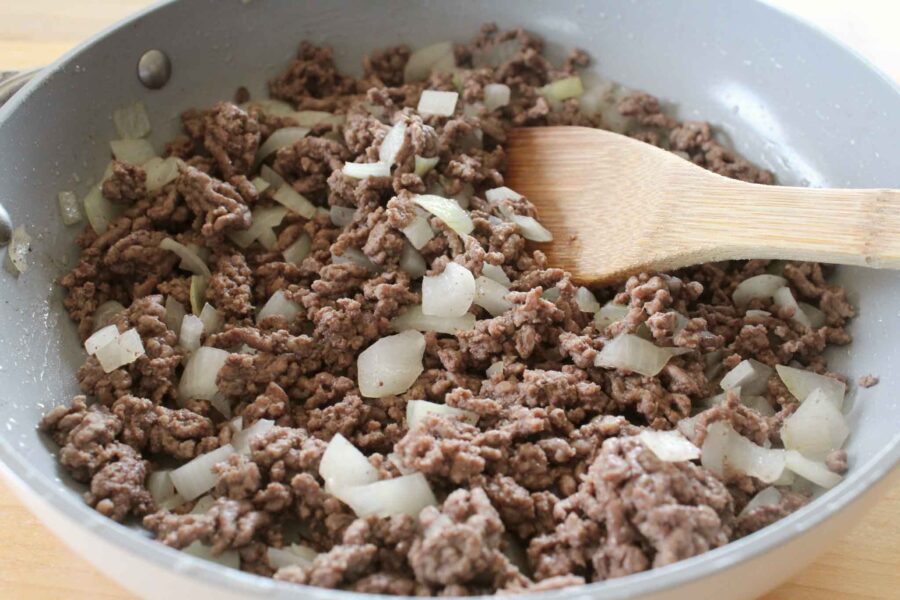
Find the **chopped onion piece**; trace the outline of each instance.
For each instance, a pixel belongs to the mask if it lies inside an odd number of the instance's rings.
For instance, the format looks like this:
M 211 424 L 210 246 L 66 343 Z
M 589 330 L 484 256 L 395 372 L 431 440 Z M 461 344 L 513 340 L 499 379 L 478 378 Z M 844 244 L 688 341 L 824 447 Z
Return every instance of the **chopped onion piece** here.
M 417 204 L 430 213 L 439 218 L 459 235 L 468 235 L 474 228 L 473 223 L 468 213 L 454 200 L 434 195 L 414 195 L 413 199 Z
M 293 106 L 283 101 L 266 98 L 265 99 L 253 100 L 239 106 L 246 111 L 252 108 L 257 108 L 266 113 L 275 116 L 290 116 L 295 112 Z
M 309 253 L 311 246 L 311 237 L 305 232 L 300 235 L 298 239 L 282 252 L 285 261 L 296 265 L 300 265 Z
M 215 499 L 211 495 L 207 494 L 197 499 L 190 511 L 189 514 L 205 514 L 215 503 Z
M 515 200 L 523 199 L 522 195 L 507 187 L 502 186 L 495 188 L 489 189 L 485 191 L 485 199 L 492 204 L 496 204 L 506 199 Z
M 464 422 L 473 425 L 477 423 L 480 416 L 471 411 L 456 408 L 423 400 L 410 400 L 407 404 L 407 427 L 410 429 L 414 428 L 422 418 L 429 414 L 435 414 L 441 416 L 461 417 Z
M 251 213 L 252 224 L 247 230 L 232 231 L 227 234 L 230 239 L 241 248 L 247 248 L 255 241 L 267 233 L 271 234 L 274 227 L 279 226 L 288 212 L 288 208 L 284 206 L 272 206 L 268 207 L 261 207 L 254 209 Z
M 95 355 L 105 373 L 109 373 L 116 369 L 134 362 L 141 356 L 145 354 L 143 343 L 136 329 L 132 328 L 122 333 L 112 341 L 101 347 L 96 351 Z
M 599 330 L 603 330 L 610 325 L 623 319 L 629 313 L 629 306 L 617 304 L 610 302 L 600 308 L 594 317 L 595 325 Z
M 383 518 L 404 514 L 417 517 L 423 508 L 436 505 L 437 501 L 424 475 L 419 472 L 393 479 L 378 481 L 367 485 L 344 488 L 336 496 L 353 510 L 359 518 L 363 518 L 373 515 Z
M 554 286 L 547 289 L 542 293 L 541 298 L 549 302 L 554 302 L 558 301 L 561 295 L 561 290 L 557 287 Z
M 247 455 L 251 454 L 251 447 L 250 442 L 253 437 L 264 433 L 271 429 L 275 425 L 274 421 L 265 419 L 260 419 L 250 426 L 236 433 L 232 439 L 232 444 L 236 452 L 240 454 Z
M 743 392 L 749 394 L 759 394 L 763 392 L 767 389 L 767 382 L 772 373 L 772 368 L 753 359 L 747 359 L 742 361 L 724 376 L 720 382 L 721 389 L 725 391 L 739 386 Z
M 769 317 L 772 315 L 769 311 L 753 309 L 748 309 L 745 314 L 745 316 L 750 317 Z
M 318 554 L 315 550 L 307 546 L 300 545 L 295 543 L 296 544 L 291 544 L 288 548 L 289 551 L 300 557 L 305 559 L 310 562 L 314 561 Z
M 208 277 L 197 275 L 193 275 L 191 278 L 190 289 L 190 297 L 192 312 L 195 315 L 199 315 L 205 302 L 205 296 L 209 281 Z
M 537 89 L 538 93 L 552 100 L 561 101 L 571 98 L 581 96 L 584 91 L 581 79 L 577 76 L 573 76 L 555 81 Z
M 271 185 L 268 181 L 259 176 L 252 179 L 251 182 L 257 193 L 257 194 L 261 194 L 265 192 Z
M 417 155 L 415 157 L 415 174 L 422 178 L 435 167 L 439 161 L 439 157 L 432 157 L 428 158 Z
M 487 110 L 491 111 L 509 104 L 511 93 L 509 86 L 499 83 L 491 83 L 484 86 L 484 105 Z
M 153 498 L 154 502 L 158 505 L 175 495 L 175 489 L 170 477 L 170 470 L 159 470 L 151 473 L 147 479 L 147 488 Z
M 77 196 L 72 191 L 62 191 L 58 193 L 58 201 L 62 223 L 67 226 L 80 222 L 82 217 Z
M 303 556 L 289 550 L 272 547 L 267 547 L 267 558 L 270 566 L 277 571 L 279 569 L 292 566 L 308 567 L 312 565 L 312 561 Z
M 640 432 L 638 436 L 642 443 L 661 460 L 669 462 L 675 462 L 692 460 L 700 458 L 700 450 L 679 432 L 674 430 L 666 431 L 656 431 L 647 429 Z
M 204 332 L 209 335 L 219 333 L 221 330 L 224 323 L 224 319 L 213 306 L 206 302 L 199 316 L 199 317 L 203 324 Z
M 486 370 L 486 376 L 489 378 L 493 378 L 497 374 L 502 372 L 504 368 L 505 364 L 503 360 L 499 360 L 492 363 Z
M 404 245 L 399 262 L 399 267 L 409 275 L 411 279 L 417 279 L 423 277 L 426 271 L 426 263 L 420 252 L 417 250 L 407 241 Z
M 122 208 L 113 204 L 102 195 L 100 184 L 92 187 L 83 200 L 84 209 L 88 220 L 93 230 L 100 236 L 107 231 L 109 224 L 120 216 L 122 212 Z
M 181 159 L 174 157 L 161 158 L 155 157 L 148 161 L 143 165 L 146 175 L 146 185 L 148 192 L 154 192 L 162 188 L 173 181 L 179 176 L 180 168 L 184 163 Z
M 810 458 L 822 460 L 832 451 L 840 449 L 850 432 L 843 415 L 833 402 L 821 388 L 817 388 L 812 391 L 795 412 L 784 421 L 781 431 L 781 436 L 785 449 L 796 450 Z
M 119 335 L 118 329 L 116 325 L 108 325 L 98 330 L 85 340 L 84 347 L 88 355 L 94 355 L 99 349 L 116 340 Z
M 277 190 L 272 199 L 286 207 L 290 210 L 308 219 L 312 219 L 316 213 L 316 207 L 302 195 L 286 184 Z
M 390 321 L 392 327 L 396 332 L 411 329 L 424 332 L 433 331 L 437 333 L 454 334 L 459 331 L 468 331 L 474 329 L 476 319 L 474 314 L 468 313 L 458 317 L 447 317 L 424 315 L 421 305 L 409 306 L 406 312 Z
M 144 139 L 124 139 L 110 141 L 110 147 L 115 159 L 132 165 L 142 165 L 157 156 L 155 151 L 151 143 Z
M 113 120 L 120 139 L 138 139 L 146 137 L 151 132 L 151 124 L 144 105 L 140 100 L 131 104 L 116 110 L 113 113 Z
M 802 403 L 817 388 L 821 389 L 832 402 L 837 409 L 841 410 L 846 389 L 846 385 L 839 380 L 804 370 L 777 364 L 776 371 L 790 393 Z
M 358 385 L 362 396 L 370 398 L 379 398 L 404 392 L 409 389 L 423 371 L 422 359 L 425 351 L 425 339 L 422 333 L 409 330 L 398 334 L 381 338 L 368 347 L 359 355 L 357 363 Z
M 204 324 L 200 317 L 190 314 L 185 314 L 182 319 L 179 336 L 179 345 L 188 352 L 192 352 L 198 349 L 201 344 L 201 339 L 204 328 Z
M 452 116 L 455 111 L 455 109 L 459 95 L 457 92 L 429 90 L 424 90 L 421 94 L 417 107 L 417 111 L 421 114 L 425 115 L 446 116 Z
M 329 210 L 329 216 L 332 223 L 336 226 L 343 227 L 352 223 L 356 213 L 356 209 L 349 207 L 335 206 L 331 206 Z
M 406 130 L 406 125 L 404 121 L 400 121 L 394 124 L 384 137 L 379 148 L 379 160 L 390 168 L 394 165 L 397 156 L 404 142 Z
M 697 418 L 696 416 L 694 417 L 688 417 L 680 419 L 676 424 L 676 429 L 686 437 L 686 438 L 693 439 L 695 435 L 695 429 Z
M 182 552 L 212 562 L 231 568 L 236 569 L 240 569 L 240 553 L 236 550 L 226 550 L 214 555 L 211 546 L 202 544 L 198 539 L 183 549 Z
M 739 307 L 744 307 L 754 299 L 764 299 L 771 298 L 778 289 L 787 285 L 787 280 L 780 276 L 768 274 L 762 274 L 757 276 L 751 277 L 741 282 L 734 291 L 732 298 L 735 304 Z
M 337 433 L 332 437 L 320 461 L 319 474 L 325 482 L 326 492 L 335 493 L 349 487 L 365 485 L 379 480 L 378 470 L 369 461 L 364 454 L 360 451 L 341 434 Z
M 415 469 L 411 469 L 405 465 L 399 455 L 393 452 L 391 452 L 386 456 L 387 460 L 391 462 L 397 469 L 402 475 L 409 475 L 415 473 Z
M 117 314 L 125 310 L 125 307 L 120 303 L 116 301 L 107 301 L 100 305 L 95 312 L 93 316 L 93 330 L 96 331 L 103 327 L 109 325 Z
M 280 149 L 292 146 L 298 141 L 306 136 L 310 132 L 309 128 L 303 127 L 286 127 L 274 131 L 258 149 L 255 159 L 255 164 L 258 165 L 270 155 Z
M 793 310 L 792 320 L 806 327 L 811 327 L 811 323 L 806 314 L 801 310 L 790 289 L 786 286 L 780 288 L 774 292 L 773 296 L 774 304 L 780 307 Z
M 279 188 L 287 184 L 285 180 L 273 169 L 267 165 L 263 165 L 260 169 L 260 178 L 268 182 L 272 186 Z
M 170 251 L 179 256 L 182 260 L 182 266 L 196 275 L 211 277 L 211 273 L 208 267 L 202 259 L 193 251 L 182 244 L 171 238 L 164 238 L 159 245 L 161 249 Z
M 485 276 L 480 276 L 475 281 L 475 295 L 472 302 L 488 311 L 488 313 L 495 317 L 500 315 L 512 308 L 512 303 L 505 298 L 509 293 L 509 289 L 505 286 Z
M 404 82 L 408 83 L 425 80 L 433 70 L 445 72 L 451 72 L 455 66 L 453 42 L 439 42 L 414 51 L 411 55 L 404 68 Z
M 218 477 L 212 470 L 213 466 L 228 459 L 235 452 L 232 444 L 227 444 L 212 451 L 199 456 L 170 472 L 171 479 L 178 493 L 188 501 L 196 499 L 211 489 L 216 483 Z
M 581 311 L 591 313 L 596 313 L 601 309 L 600 305 L 593 293 L 585 287 L 580 287 L 576 290 L 575 297 L 575 301 Z
M 785 451 L 778 449 L 770 449 L 761 447 L 734 431 L 730 425 L 723 421 L 717 421 L 708 426 L 707 435 L 701 450 L 701 461 L 704 467 L 720 478 L 725 477 L 730 470 L 756 478 L 765 483 L 772 483 L 780 477 L 785 468 Z
M 243 417 L 239 416 L 232 419 L 229 423 L 229 425 L 234 433 L 240 432 L 243 428 Z
M 654 376 L 660 372 L 671 357 L 691 351 L 685 348 L 662 348 L 635 335 L 624 333 L 607 342 L 595 359 L 595 366 L 628 370 L 647 376 Z
M 339 125 L 344 123 L 346 119 L 345 115 L 338 115 L 324 111 L 304 110 L 302 111 L 292 112 L 287 115 L 293 118 L 300 126 L 312 128 L 317 125 L 323 124 L 334 125 Z
M 810 327 L 817 328 L 824 326 L 826 322 L 826 318 L 825 313 L 818 308 L 807 303 L 799 302 L 798 305 L 801 311 L 806 315 L 806 319 L 809 321 Z
M 502 267 L 485 262 L 482 267 L 482 275 L 495 281 L 506 287 L 511 286 L 511 281 L 505 272 Z
M 289 322 L 293 321 L 301 311 L 300 305 L 293 301 L 287 299 L 282 290 L 276 290 L 259 312 L 257 316 L 257 323 L 261 322 L 264 318 L 275 315 L 283 316 Z
M 776 412 L 765 396 L 755 395 L 751 395 L 741 399 L 742 403 L 746 406 L 758 412 L 764 416 L 773 416 Z
M 449 262 L 441 274 L 436 276 L 424 276 L 422 284 L 422 309 L 424 314 L 433 316 L 448 317 L 458 317 L 467 313 L 473 302 L 476 292 L 476 283 L 471 271 L 455 262 Z M 504 296 L 509 291 L 504 288 L 503 292 Z
M 817 485 L 827 489 L 831 488 L 838 484 L 842 480 L 841 476 L 829 470 L 823 462 L 809 459 L 804 456 L 795 450 L 787 450 L 785 454 L 785 461 L 786 467 L 799 476 Z
M 387 162 L 364 163 L 357 163 L 349 162 L 344 164 L 341 170 L 345 176 L 357 179 L 364 179 L 370 177 L 389 177 L 391 174 L 390 166 Z
M 332 255 L 332 264 L 339 264 L 352 263 L 363 267 L 371 272 L 376 273 L 382 271 L 382 267 L 373 262 L 364 254 L 359 249 L 350 247 L 345 249 L 342 255 Z
M 781 502 L 782 494 L 777 488 L 769 486 L 765 488 L 756 494 L 745 506 L 740 512 L 738 516 L 743 516 L 758 508 L 769 506 L 776 506 Z
M 548 242 L 553 240 L 553 236 L 551 232 L 544 227 L 533 217 L 514 214 L 510 216 L 511 221 L 519 226 L 519 233 L 527 240 L 538 242 Z
M 185 306 L 179 302 L 170 294 L 166 299 L 165 306 L 166 312 L 164 320 L 169 330 L 173 331 L 176 335 L 180 334 L 182 322 L 186 314 Z
M 191 399 L 212 400 L 218 392 L 216 380 L 219 372 L 225 363 L 229 354 L 226 350 L 203 346 L 194 351 L 188 360 L 181 378 L 178 389 L 179 399 L 183 403 Z

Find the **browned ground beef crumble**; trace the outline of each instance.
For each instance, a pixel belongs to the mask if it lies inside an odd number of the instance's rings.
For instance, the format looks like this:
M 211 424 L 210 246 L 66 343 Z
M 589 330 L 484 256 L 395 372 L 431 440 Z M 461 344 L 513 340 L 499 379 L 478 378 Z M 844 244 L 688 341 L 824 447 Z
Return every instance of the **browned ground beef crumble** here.
M 603 330 L 577 307 L 570 275 L 551 266 L 483 196 L 484 190 L 503 184 L 505 134 L 510 127 L 570 124 L 604 127 L 601 117 L 581 114 L 576 98 L 552 107 L 535 89 L 587 65 L 587 55 L 576 51 L 557 69 L 541 56 L 542 41 L 523 31 L 501 32 L 487 25 L 471 44 L 456 46 L 457 65 L 468 68 L 453 117 L 421 116 L 415 110 L 422 89 L 457 90 L 452 76 L 434 73 L 426 83 L 402 83 L 409 47 L 387 48 L 366 58 L 363 79 L 338 74 L 330 50 L 305 43 L 288 69 L 269 83 L 270 94 L 297 107 L 347 115 L 343 126 L 324 125 L 267 160 L 279 175 L 317 205 L 355 208 L 352 224 L 337 228 L 322 211 L 311 219 L 288 213 L 272 251 L 255 244 L 241 250 L 225 234 L 249 227 L 253 208 L 272 205 L 273 187 L 259 195 L 251 184 L 256 150 L 273 130 L 296 123 L 227 102 L 183 113 L 184 134 L 166 149 L 187 162 L 176 181 L 148 194 L 144 169 L 116 162 L 102 194 L 127 210 L 100 236 L 88 227 L 80 237 L 81 260 L 63 279 L 66 307 L 84 339 L 94 330 L 93 311 L 112 299 L 128 307 L 113 319 L 120 329 L 137 328 L 147 353 L 132 364 L 106 374 L 93 357 L 77 372 L 83 395 L 47 414 L 40 426 L 60 445 L 59 460 L 75 479 L 90 485 L 85 500 L 115 521 L 137 516 L 159 541 L 180 549 L 199 539 L 215 551 L 239 550 L 242 569 L 291 582 L 375 593 L 444 595 L 541 590 L 627 575 L 691 557 L 753 532 L 805 504 L 807 496 L 786 492 L 780 502 L 737 515 L 763 483 L 745 476 L 722 481 L 694 462 L 662 462 L 633 436 L 643 428 L 670 429 L 718 391 L 717 375 L 749 357 L 770 365 L 791 363 L 826 374 L 825 346 L 851 342 L 844 326 L 854 312 L 841 288 L 826 283 L 827 268 L 813 263 L 771 264 L 762 260 L 708 264 L 669 274 L 644 273 L 597 295 L 628 307 L 627 317 Z M 439 232 L 421 251 L 433 274 L 453 259 L 479 275 L 484 264 L 500 265 L 512 281 L 511 310 L 493 318 L 475 305 L 476 327 L 453 335 L 426 334 L 425 371 L 403 395 L 367 400 L 356 386 L 356 356 L 390 331 L 389 321 L 420 301 L 419 286 L 397 267 L 404 244 L 402 229 L 416 214 L 410 197 L 439 184 L 447 197 L 468 190 L 475 230 L 463 240 L 436 217 L 430 222 Z M 183 462 L 231 441 L 232 429 L 208 402 L 178 397 L 177 381 L 186 352 L 165 322 L 165 295 L 188 305 L 188 278 L 175 255 L 158 247 L 166 236 L 207 249 L 212 277 L 205 296 L 226 321 L 223 332 L 204 337 L 204 344 L 234 351 L 217 377 L 219 388 L 246 426 L 262 418 L 278 424 L 252 441 L 252 453 L 218 464 L 214 503 L 205 513 L 187 514 L 193 503 L 158 511 L 145 485 L 149 473 L 175 460 Z M 324 490 L 317 467 L 328 442 L 338 431 L 369 456 L 383 479 L 399 475 L 388 454 L 426 476 L 440 501 L 418 517 L 361 518 Z M 773 177 L 720 145 L 706 122 L 679 122 L 663 114 L 655 97 L 635 92 L 617 104 L 630 135 L 671 150 L 716 173 L 752 182 L 773 183 Z M 780 445 L 779 426 L 798 404 L 774 375 L 764 396 L 776 414 L 766 417 L 732 397 L 699 415 L 694 441 L 700 444 L 708 423 L 724 420 L 755 442 Z M 752 302 L 770 316 L 746 316 L 730 299 L 739 281 L 779 267 L 796 297 L 823 310 L 826 324 L 808 329 L 767 301 Z M 594 366 L 594 357 L 611 337 L 646 330 L 657 345 L 689 348 L 653 377 Z M 391 123 L 403 120 L 408 129 L 392 176 L 354 180 L 341 175 L 345 161 L 372 162 Z M 409 430 L 404 407 L 410 399 L 431 400 L 478 413 L 478 425 L 431 414 Z M 301 542 L 321 552 L 311 567 L 272 568 L 264 548 Z M 296 320 L 273 317 L 255 325 L 253 312 L 278 289 L 302 307 Z M 505 83 L 514 91 L 509 105 L 490 112 L 462 108 L 482 100 L 486 83 Z M 519 50 L 496 67 L 475 67 L 478 53 L 504 40 L 518 40 Z M 305 232 L 312 240 L 310 253 L 300 266 L 283 262 L 282 252 Z M 331 255 L 357 248 L 383 271 L 375 273 L 354 264 L 331 264 Z M 414 155 L 440 157 L 437 166 L 423 178 L 414 173 Z M 846 471 L 845 452 L 828 456 L 829 469 Z M 533 205 L 524 200 L 509 204 L 519 214 L 534 215 Z M 509 560 L 514 547 L 527 557 L 527 566 Z M 484 369 L 502 359 L 504 367 L 488 379 Z M 690 318 L 683 330 L 676 327 L 676 311 Z M 560 292 L 553 302 L 541 297 L 551 287 Z M 480 130 L 484 145 L 471 141 Z

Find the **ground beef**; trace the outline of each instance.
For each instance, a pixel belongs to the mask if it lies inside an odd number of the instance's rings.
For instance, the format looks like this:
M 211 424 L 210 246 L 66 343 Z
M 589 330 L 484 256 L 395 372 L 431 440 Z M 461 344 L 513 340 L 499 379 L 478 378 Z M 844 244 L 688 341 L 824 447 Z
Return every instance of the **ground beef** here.
M 869 374 L 862 376 L 856 381 L 860 387 L 867 388 L 873 387 L 879 383 L 879 377 Z
M 637 437 L 643 430 L 682 430 L 700 447 L 712 422 L 723 422 L 757 445 L 781 448 L 780 426 L 800 405 L 775 374 L 756 398 L 720 392 L 721 376 L 745 359 L 796 366 L 830 376 L 824 349 L 851 342 L 845 326 L 855 313 L 845 290 L 828 282 L 829 268 L 815 263 L 756 260 L 710 263 L 670 273 L 643 273 L 593 293 L 625 316 L 602 323 L 579 308 L 577 284 L 524 239 L 508 214 L 542 218 L 526 198 L 488 202 L 486 191 L 504 184 L 505 142 L 509 127 L 551 125 L 611 126 L 728 177 L 769 184 L 774 177 L 725 148 L 708 122 L 679 121 L 652 95 L 636 91 L 618 99 L 618 115 L 583 113 L 577 98 L 551 102 L 537 88 L 580 72 L 591 59 L 576 49 L 557 67 L 543 55 L 544 41 L 520 29 L 504 31 L 489 23 L 469 44 L 455 44 L 456 74 L 434 73 L 424 82 L 403 82 L 411 48 L 396 45 L 365 57 L 361 79 L 339 73 L 331 50 L 305 42 L 286 71 L 269 82 L 270 95 L 299 111 L 328 111 L 306 136 L 257 162 L 258 148 L 277 130 L 318 115 L 288 113 L 284 105 L 253 99 L 244 88 L 229 102 L 182 113 L 183 134 L 166 145 L 166 154 L 184 161 L 176 180 L 148 193 L 144 169 L 114 160 L 100 191 L 123 212 L 99 235 L 89 227 L 78 237 L 79 260 L 61 280 L 65 307 L 84 340 L 98 327 L 97 310 L 116 302 L 125 308 L 105 319 L 121 331 L 136 330 L 145 354 L 108 374 L 93 356 L 76 373 L 83 394 L 47 413 L 39 428 L 59 446 L 59 464 L 86 487 L 85 501 L 116 521 L 139 518 L 156 539 L 177 549 L 201 543 L 215 553 L 237 553 L 244 571 L 291 582 L 369 593 L 408 595 L 468 595 L 548 590 L 635 573 L 691 557 L 756 531 L 802 506 L 809 498 L 782 485 L 778 503 L 745 509 L 764 483 L 731 470 L 718 478 L 696 461 L 663 462 Z M 473 305 L 474 325 L 451 334 L 426 332 L 421 374 L 402 394 L 366 399 L 357 385 L 359 353 L 396 330 L 395 319 L 422 304 L 422 284 L 410 264 L 434 276 L 454 261 L 479 278 L 495 266 L 507 277 L 509 309 L 492 314 Z M 318 471 L 329 442 L 339 433 L 364 454 L 380 480 L 415 471 L 424 476 L 437 501 L 417 515 L 357 516 Z M 213 466 L 210 490 L 188 502 L 150 497 L 147 478 L 231 443 L 242 449 Z M 595 366 L 597 355 L 621 333 L 684 350 L 653 376 Z M 741 281 L 767 272 L 783 274 L 794 297 L 821 310 L 825 324 L 807 328 L 769 299 L 755 299 L 749 315 L 731 299 Z M 226 352 L 214 376 L 217 393 L 192 398 L 178 383 L 194 354 L 174 300 L 188 313 L 207 305 L 200 344 Z M 464 236 L 417 206 L 414 194 L 450 196 L 470 211 L 472 232 Z M 345 162 L 378 162 L 389 130 L 404 125 L 390 176 L 355 179 L 343 174 Z M 425 89 L 461 93 L 454 115 L 419 115 L 416 108 Z M 276 569 L 267 552 L 297 543 L 319 553 L 310 563 Z M 431 413 L 407 423 L 409 401 L 424 400 L 467 411 L 466 417 Z M 422 215 L 433 236 L 415 254 L 404 230 Z M 186 246 L 206 263 L 209 274 L 159 246 L 168 237 Z M 510 104 L 487 112 L 483 105 L 488 84 L 510 86 Z M 313 206 L 275 202 L 280 186 L 288 186 Z M 836 474 L 847 471 L 847 454 L 837 449 L 823 463 Z M 332 223 L 332 211 L 349 210 L 349 224 Z M 251 426 L 256 434 L 240 441 L 238 432 Z M 437 158 L 431 170 L 422 170 L 422 158 Z M 878 382 L 869 375 L 858 382 L 863 388 Z

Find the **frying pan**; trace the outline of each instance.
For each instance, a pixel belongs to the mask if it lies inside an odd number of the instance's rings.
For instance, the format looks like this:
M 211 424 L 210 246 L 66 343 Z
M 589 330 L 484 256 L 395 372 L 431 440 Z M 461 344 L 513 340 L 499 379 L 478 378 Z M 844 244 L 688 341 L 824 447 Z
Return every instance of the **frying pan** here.
M 177 552 L 150 540 L 145 533 L 105 519 L 82 503 L 79 487 L 57 467 L 52 444 L 35 430 L 41 414 L 78 392 L 74 373 L 84 358 L 74 326 L 62 312 L 60 292 L 53 282 L 74 261 L 76 229 L 62 226 L 54 198 L 64 188 L 84 194 L 109 159 L 107 141 L 115 136 L 110 112 L 139 98 L 148 106 L 156 147 L 177 132 L 179 111 L 230 97 L 241 84 L 260 97 L 265 81 L 285 66 L 302 38 L 334 46 L 339 67 L 359 75 L 361 56 L 372 48 L 403 42 L 416 46 L 447 39 L 466 40 L 486 21 L 526 27 L 550 40 L 550 55 L 560 59 L 563 49 L 578 45 L 592 53 L 605 76 L 677 103 L 679 117 L 710 119 L 741 153 L 776 172 L 781 183 L 857 187 L 900 187 L 897 140 L 900 129 L 900 91 L 860 59 L 825 36 L 765 5 L 743 0 L 549 2 L 531 1 L 390 1 L 188 0 L 161 4 L 105 32 L 45 69 L 0 110 L 0 201 L 16 224 L 26 224 L 34 239 L 30 270 L 18 278 L 0 271 L 0 469 L 30 508 L 67 544 L 134 593 L 147 598 L 360 598 L 355 594 L 290 585 L 228 569 Z M 882 383 L 868 391 L 851 388 L 848 417 L 852 430 L 848 445 L 851 469 L 845 481 L 793 515 L 751 536 L 698 557 L 652 571 L 574 589 L 536 594 L 532 598 L 666 599 L 756 597 L 786 579 L 842 534 L 887 487 L 900 459 L 900 405 L 894 390 L 898 386 L 900 274 L 840 267 L 835 280 L 853 290 L 860 315 L 852 324 L 853 345 L 830 352 L 831 367 L 853 377 L 874 372 Z M 149 49 L 163 50 L 171 60 L 172 77 L 162 89 L 148 91 L 136 77 L 136 62 Z

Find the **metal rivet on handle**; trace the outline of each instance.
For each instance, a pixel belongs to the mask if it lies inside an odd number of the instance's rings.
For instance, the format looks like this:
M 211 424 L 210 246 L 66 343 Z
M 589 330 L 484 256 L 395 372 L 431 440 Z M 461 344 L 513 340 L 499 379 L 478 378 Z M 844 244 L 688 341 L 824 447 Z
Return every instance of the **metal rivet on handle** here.
M 11 219 L 8 213 L 2 205 L 0 205 L 0 246 L 8 244 L 11 237 L 13 228 Z
M 168 81 L 171 75 L 171 63 L 167 55 L 163 52 L 155 48 L 144 53 L 141 57 L 138 63 L 138 77 L 145 87 L 152 89 L 158 89 L 163 87 Z

